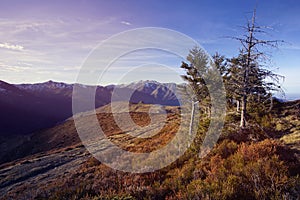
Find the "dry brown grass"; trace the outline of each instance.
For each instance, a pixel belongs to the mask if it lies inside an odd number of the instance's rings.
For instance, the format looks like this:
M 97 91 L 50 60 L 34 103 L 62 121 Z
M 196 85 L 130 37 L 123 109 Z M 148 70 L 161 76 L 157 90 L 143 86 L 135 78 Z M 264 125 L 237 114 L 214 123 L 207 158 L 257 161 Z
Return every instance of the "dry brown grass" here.
M 128 130 L 121 130 L 118 126 L 114 120 L 113 115 L 110 113 L 101 114 L 97 114 L 100 125 L 103 131 L 108 137 L 114 143 L 124 149 L 129 151 L 140 152 L 150 152 L 163 146 L 169 142 L 173 138 L 174 134 L 178 131 L 179 125 L 180 115 L 173 113 L 168 113 L 167 116 L 166 122 L 160 131 L 159 131 L 153 136 L 149 138 L 141 138 L 133 137 L 127 133 L 131 131 L 131 127 L 128 127 Z M 134 122 L 140 122 L 137 124 L 145 128 L 149 123 L 149 119 L 147 113 L 131 112 L 130 114 Z M 156 114 L 157 121 L 159 121 L 161 117 L 160 114 Z M 151 131 L 152 127 L 149 127 L 145 130 Z

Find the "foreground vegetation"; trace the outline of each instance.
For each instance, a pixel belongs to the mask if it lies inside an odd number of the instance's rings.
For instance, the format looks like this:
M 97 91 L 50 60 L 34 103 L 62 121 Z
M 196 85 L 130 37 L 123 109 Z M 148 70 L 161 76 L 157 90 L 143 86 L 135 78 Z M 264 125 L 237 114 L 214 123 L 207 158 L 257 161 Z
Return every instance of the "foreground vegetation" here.
M 116 171 L 107 167 L 92 157 L 74 173 L 70 176 L 64 176 L 55 183 L 41 187 L 37 195 L 37 199 L 298 199 L 300 192 L 300 174 L 299 152 L 295 146 L 287 146 L 280 138 L 284 138 L 291 134 L 298 134 L 299 115 L 297 107 L 300 102 L 288 103 L 282 103 L 276 102 L 272 112 L 259 116 L 259 121 L 257 115 L 249 116 L 251 124 L 248 128 L 243 130 L 239 128 L 239 116 L 234 112 L 229 112 L 221 138 L 213 150 L 203 159 L 199 158 L 198 151 L 202 136 L 210 122 L 204 117 L 198 131 L 198 136 L 190 149 L 186 152 L 184 156 L 168 167 L 152 173 L 142 174 L 133 174 Z M 147 142 L 144 147 L 147 148 Z

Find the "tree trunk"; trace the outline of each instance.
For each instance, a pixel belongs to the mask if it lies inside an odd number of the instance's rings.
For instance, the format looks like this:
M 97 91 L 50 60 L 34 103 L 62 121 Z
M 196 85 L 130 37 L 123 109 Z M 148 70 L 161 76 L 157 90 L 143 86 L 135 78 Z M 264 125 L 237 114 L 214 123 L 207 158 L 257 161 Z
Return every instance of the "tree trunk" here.
M 246 121 L 247 107 L 246 109 L 247 103 L 247 96 L 245 95 L 243 95 L 242 100 L 242 105 L 241 114 L 240 123 L 240 127 L 243 128 L 246 126 Z
M 193 128 L 194 118 L 195 110 L 195 106 L 197 102 L 192 101 L 192 107 L 191 116 L 189 130 L 189 135 L 192 135 Z
M 246 122 L 247 106 L 247 102 L 249 82 L 249 73 L 251 62 L 252 55 L 253 39 L 253 33 L 255 26 L 254 22 L 255 18 L 255 11 L 253 17 L 251 27 L 250 26 L 248 30 L 249 32 L 249 37 L 247 51 L 246 61 L 246 65 L 244 67 L 243 65 L 244 71 L 243 80 L 244 84 L 243 85 L 242 104 L 241 119 L 240 123 L 240 127 L 243 128 L 246 126 Z
M 272 112 L 271 111 L 273 108 L 273 96 L 271 95 L 270 99 L 271 97 L 270 102 L 271 100 L 270 105 L 270 106 L 268 110 L 268 112 Z

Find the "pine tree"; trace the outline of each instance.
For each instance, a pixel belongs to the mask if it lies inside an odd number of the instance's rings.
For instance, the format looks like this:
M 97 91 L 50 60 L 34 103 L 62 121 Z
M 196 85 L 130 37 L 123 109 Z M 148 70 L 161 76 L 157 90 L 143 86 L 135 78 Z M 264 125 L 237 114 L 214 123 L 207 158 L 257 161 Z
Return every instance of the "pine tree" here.
M 203 75 L 207 74 L 209 69 L 208 64 L 208 59 L 205 53 L 198 47 L 194 47 L 194 48 L 190 50 L 189 54 L 187 57 L 187 61 L 189 61 L 189 64 L 182 62 L 181 68 L 185 69 L 186 73 L 186 74 L 181 76 L 184 80 L 188 82 L 192 89 L 193 89 L 195 96 L 193 97 L 192 98 L 194 102 L 199 102 L 206 113 L 208 112 L 209 108 L 209 94 L 208 89 L 204 80 Z
M 265 102 L 264 101 L 269 98 L 272 98 L 272 91 L 276 90 L 280 90 L 279 82 L 280 76 L 265 68 L 263 64 L 266 54 L 258 48 L 267 46 L 270 47 L 277 47 L 279 42 L 283 42 L 278 40 L 262 40 L 257 37 L 258 33 L 259 34 L 265 33 L 264 29 L 267 27 L 258 26 L 256 23 L 256 10 L 254 10 L 253 15 L 250 21 L 248 21 L 245 27 L 243 27 L 245 31 L 245 35 L 241 37 L 233 37 L 233 39 L 238 40 L 242 45 L 239 56 L 236 58 L 231 59 L 231 66 L 229 70 L 230 72 L 228 75 L 230 80 L 228 89 L 234 92 L 234 96 L 241 102 L 241 110 L 240 127 L 244 128 L 246 125 L 246 120 L 248 108 L 249 101 L 259 103 Z

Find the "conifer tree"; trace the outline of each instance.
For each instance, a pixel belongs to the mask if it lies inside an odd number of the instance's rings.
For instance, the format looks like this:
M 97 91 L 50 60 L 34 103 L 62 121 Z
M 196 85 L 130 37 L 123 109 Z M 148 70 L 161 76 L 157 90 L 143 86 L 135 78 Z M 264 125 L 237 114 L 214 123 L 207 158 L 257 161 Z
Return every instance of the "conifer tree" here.
M 229 69 L 230 73 L 228 74 L 229 78 L 229 85 L 228 90 L 233 92 L 238 101 L 241 102 L 241 110 L 240 127 L 244 128 L 246 125 L 246 120 L 249 102 L 254 102 L 259 105 L 268 99 L 272 98 L 272 91 L 277 90 L 281 90 L 279 84 L 280 76 L 267 69 L 264 65 L 264 60 L 265 62 L 267 56 L 266 53 L 261 50 L 262 47 L 274 47 L 276 48 L 281 41 L 277 40 L 267 40 L 259 39 L 258 36 L 260 34 L 264 34 L 267 32 L 265 30 L 267 27 L 257 25 L 256 20 L 256 10 L 254 10 L 252 18 L 247 23 L 243 28 L 245 30 L 245 34 L 241 37 L 232 37 L 233 39 L 238 40 L 241 44 L 241 48 L 238 57 L 230 59 L 231 65 Z

